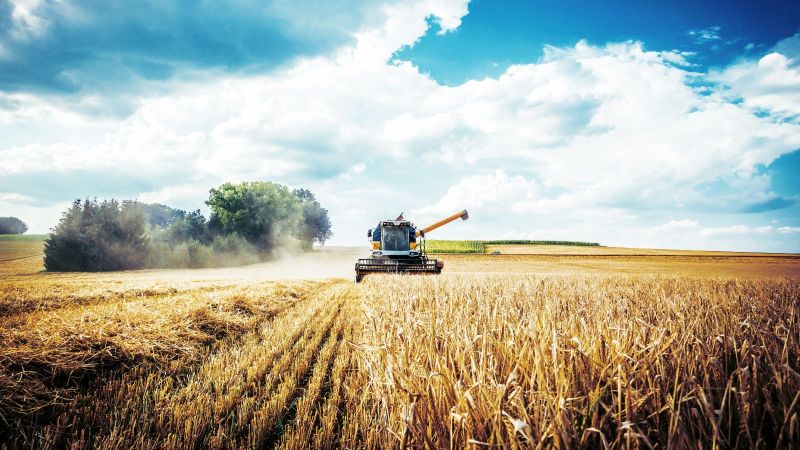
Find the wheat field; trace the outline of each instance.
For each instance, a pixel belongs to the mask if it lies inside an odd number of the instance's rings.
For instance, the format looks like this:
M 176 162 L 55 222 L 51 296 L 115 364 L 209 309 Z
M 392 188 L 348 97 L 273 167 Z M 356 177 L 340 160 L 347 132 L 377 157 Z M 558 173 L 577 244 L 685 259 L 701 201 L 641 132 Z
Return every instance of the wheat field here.
M 800 276 L 758 277 L 627 274 L 612 271 L 587 273 L 446 273 L 438 277 L 370 276 L 359 286 L 345 279 L 293 280 L 236 278 L 237 268 L 215 278 L 203 271 L 193 280 L 164 271 L 102 275 L 21 273 L 0 279 L 0 447 L 5 448 L 640 448 L 788 448 L 800 446 Z

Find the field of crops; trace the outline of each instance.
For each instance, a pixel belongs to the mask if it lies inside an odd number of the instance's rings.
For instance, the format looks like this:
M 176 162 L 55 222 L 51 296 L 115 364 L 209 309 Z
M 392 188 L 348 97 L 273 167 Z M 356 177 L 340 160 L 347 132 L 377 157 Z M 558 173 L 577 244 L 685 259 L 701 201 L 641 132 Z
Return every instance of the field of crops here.
M 426 252 L 441 254 L 457 254 L 486 253 L 487 246 L 494 245 L 537 245 L 560 246 L 598 246 L 599 244 L 590 242 L 539 240 L 426 240 L 425 245 Z
M 425 243 L 425 250 L 430 253 L 441 254 L 460 254 L 481 253 L 485 253 L 485 244 L 480 241 L 456 240 L 427 240 Z
M 407 445 L 444 448 L 483 447 L 648 447 L 685 448 L 698 447 L 769 448 L 800 444 L 800 377 L 798 373 L 800 357 L 800 283 L 785 281 L 694 280 L 653 276 L 551 277 L 517 276 L 482 276 L 403 280 L 370 280 L 365 287 L 366 335 L 372 350 L 363 355 L 391 433 Z
M 0 261 L 4 261 L 33 256 L 38 256 L 42 254 L 42 247 L 45 236 L 41 235 L 0 235 Z
M 252 278 L 247 268 L 206 271 L 152 271 L 111 274 L 70 274 L 24 273 L 0 279 L 0 447 L 19 448 L 599 448 L 771 448 L 800 446 L 800 270 L 789 277 L 736 278 L 602 273 L 540 274 L 446 273 L 438 277 L 370 276 L 360 285 L 340 279 L 282 281 Z

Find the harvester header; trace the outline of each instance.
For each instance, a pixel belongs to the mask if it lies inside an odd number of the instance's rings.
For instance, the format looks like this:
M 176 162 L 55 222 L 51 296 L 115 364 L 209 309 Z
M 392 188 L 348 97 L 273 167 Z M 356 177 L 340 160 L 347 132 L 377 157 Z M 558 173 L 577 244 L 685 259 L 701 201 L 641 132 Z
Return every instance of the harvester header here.
M 371 258 L 359 259 L 355 266 L 356 275 L 355 280 L 359 283 L 368 273 L 395 273 L 440 274 L 445 263 L 437 260 L 428 258 L 424 250 L 424 240 L 427 233 L 458 219 L 467 220 L 469 215 L 466 209 L 454 214 L 421 229 L 415 227 L 413 223 L 405 219 L 401 213 L 395 220 L 388 220 L 380 221 L 376 228 L 368 230 L 367 235 L 370 241 Z

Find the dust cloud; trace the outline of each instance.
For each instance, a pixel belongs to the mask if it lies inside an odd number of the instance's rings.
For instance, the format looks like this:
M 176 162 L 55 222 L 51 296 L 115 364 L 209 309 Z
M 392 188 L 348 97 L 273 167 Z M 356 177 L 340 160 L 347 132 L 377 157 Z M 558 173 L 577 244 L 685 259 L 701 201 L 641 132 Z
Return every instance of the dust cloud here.
M 123 272 L 127 279 L 140 278 L 157 279 L 161 281 L 210 281 L 243 280 L 251 281 L 266 280 L 301 279 L 353 278 L 356 259 L 370 256 L 368 250 L 364 247 L 343 247 L 327 246 L 318 248 L 310 252 L 291 254 L 285 254 L 275 260 L 242 266 L 199 269 L 141 270 Z

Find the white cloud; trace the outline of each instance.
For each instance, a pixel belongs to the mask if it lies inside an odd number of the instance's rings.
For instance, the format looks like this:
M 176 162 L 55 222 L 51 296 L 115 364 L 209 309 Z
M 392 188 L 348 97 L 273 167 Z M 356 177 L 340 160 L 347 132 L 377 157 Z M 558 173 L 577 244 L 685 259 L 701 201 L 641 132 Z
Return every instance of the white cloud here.
M 63 211 L 69 207 L 70 201 L 59 202 L 44 206 L 31 204 L 28 199 L 8 198 L 4 199 L 0 198 L 0 216 L 12 216 L 20 219 L 27 224 L 29 228 L 28 233 L 33 234 L 45 233 L 55 226 L 58 219 Z
M 734 65 L 712 75 L 712 79 L 725 84 L 730 90 L 730 94 L 741 98 L 745 106 L 754 111 L 766 111 L 779 120 L 789 120 L 797 124 L 800 120 L 800 66 L 784 55 L 776 52 L 772 52 L 755 61 L 745 61 Z
M 513 209 L 517 203 L 535 198 L 537 194 L 538 188 L 535 182 L 520 175 L 508 175 L 504 170 L 498 169 L 491 173 L 463 178 L 456 184 L 450 187 L 447 192 L 436 205 L 413 212 L 422 217 L 428 219 L 434 219 L 439 215 L 455 212 L 462 209 L 472 209 L 479 208 L 485 212 Z
M 734 235 L 765 234 L 776 232 L 778 231 L 772 226 L 766 226 L 752 227 L 744 225 L 735 225 L 719 227 L 705 227 L 700 225 L 697 221 L 689 219 L 683 219 L 681 220 L 674 220 L 662 225 L 653 228 L 653 230 L 660 232 L 665 232 L 680 231 L 686 233 L 690 233 L 701 236 Z
M 693 38 L 696 44 L 703 44 L 720 40 L 721 38 L 720 34 L 721 28 L 720 26 L 712 26 L 707 28 L 701 29 L 695 29 L 687 31 L 687 35 Z
M 800 124 L 787 119 L 800 103 L 790 88 L 797 85 L 797 69 L 784 54 L 774 53 L 758 61 L 743 62 L 712 75 L 725 86 L 703 92 L 691 85 L 698 77 L 684 52 L 651 52 L 635 41 L 597 47 L 582 41 L 566 48 L 547 47 L 540 62 L 510 66 L 500 77 L 472 81 L 453 87 L 439 85 L 406 61 L 387 62 L 398 48 L 413 44 L 427 31 L 426 17 L 435 16 L 444 32 L 456 29 L 466 12 L 465 1 L 421 1 L 405 7 L 389 6 L 378 11 L 385 19 L 355 33 L 356 43 L 329 56 L 302 60 L 268 75 L 207 78 L 176 85 L 167 93 L 139 99 L 136 111 L 123 120 L 89 118 L 65 106 L 31 95 L 10 96 L 20 106 L 0 111 L 0 174 L 22 178 L 31 173 L 77 171 L 115 173 L 123 168 L 148 185 L 133 193 L 143 200 L 166 203 L 186 209 L 200 207 L 209 187 L 225 181 L 265 179 L 311 188 L 332 214 L 336 242 L 359 242 L 371 222 L 403 210 L 416 212 L 421 223 L 461 208 L 469 208 L 474 221 L 452 231 L 474 237 L 507 236 L 593 240 L 609 243 L 650 245 L 640 235 L 668 245 L 688 229 L 695 238 L 729 238 L 742 232 L 735 226 L 708 228 L 690 219 L 653 228 L 678 212 L 719 209 L 729 212 L 776 198 L 768 179 L 756 169 L 800 146 Z M 727 186 L 724 193 L 709 193 L 706 186 L 720 183 Z M 796 236 L 775 228 L 761 233 L 768 236 Z M 745 233 L 758 233 L 752 223 Z
M 169 186 L 152 191 L 141 193 L 138 197 L 139 201 L 147 203 L 159 203 L 186 210 L 205 209 L 204 201 L 208 198 L 209 187 L 206 183 L 201 184 L 186 184 Z
M 370 62 L 383 64 L 398 50 L 405 46 L 410 46 L 417 42 L 425 33 L 428 27 L 427 19 L 432 17 L 441 28 L 438 34 L 443 34 L 456 29 L 461 23 L 461 19 L 468 13 L 467 6 L 468 0 L 422 0 L 409 2 L 389 4 L 380 6 L 381 11 L 385 16 L 384 22 L 379 26 L 359 31 L 356 35 L 357 43 L 355 48 L 344 50 L 362 63 Z
M 11 16 L 13 22 L 14 28 L 11 33 L 14 38 L 21 39 L 32 35 L 34 36 L 42 33 L 46 25 L 46 21 L 37 15 L 35 11 L 43 1 L 41 0 L 11 0 L 12 11 Z
M 703 197 L 696 188 L 723 179 L 741 193 L 725 207 L 770 199 L 769 182 L 755 174 L 755 169 L 800 146 L 800 127 L 793 123 L 778 123 L 754 116 L 748 108 L 728 102 L 720 95 L 702 96 L 685 83 L 691 74 L 668 63 L 660 53 L 645 52 L 638 43 L 615 44 L 601 49 L 581 42 L 573 49 L 551 49 L 542 63 L 512 67 L 500 79 L 469 83 L 437 94 L 443 96 L 450 94 L 454 99 L 436 105 L 442 110 L 426 114 L 449 127 L 430 127 L 441 132 L 439 154 L 443 161 L 461 160 L 524 168 L 536 174 L 541 184 L 564 192 L 542 199 L 514 204 L 517 211 L 580 209 L 626 205 L 636 208 L 719 207 L 717 199 Z M 449 138 L 465 135 L 464 128 L 475 135 L 452 152 L 446 147 Z M 411 143 L 418 143 L 415 122 L 405 117 Z
M 0 192 L 0 202 L 21 203 L 29 203 L 35 201 L 33 197 L 26 195 L 15 193 Z

